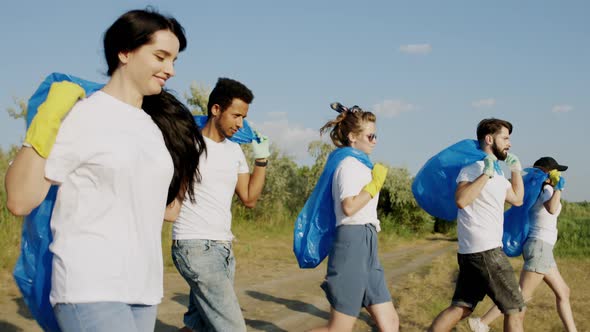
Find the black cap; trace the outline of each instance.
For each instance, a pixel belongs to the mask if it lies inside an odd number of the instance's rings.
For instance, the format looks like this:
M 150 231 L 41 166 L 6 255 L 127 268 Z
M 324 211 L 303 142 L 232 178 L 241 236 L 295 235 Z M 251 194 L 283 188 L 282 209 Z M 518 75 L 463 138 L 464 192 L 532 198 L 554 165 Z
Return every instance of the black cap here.
M 534 167 L 542 167 L 550 171 L 555 169 L 559 171 L 564 171 L 568 169 L 568 166 L 563 165 L 559 165 L 555 159 L 551 157 L 543 157 L 539 159 L 534 163 Z

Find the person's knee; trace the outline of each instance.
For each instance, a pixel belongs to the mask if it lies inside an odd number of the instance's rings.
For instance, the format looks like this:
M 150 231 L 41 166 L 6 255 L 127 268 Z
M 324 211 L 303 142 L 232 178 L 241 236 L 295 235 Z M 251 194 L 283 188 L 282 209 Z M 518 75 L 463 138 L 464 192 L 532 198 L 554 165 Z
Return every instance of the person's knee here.
M 387 331 L 395 332 L 399 331 L 399 325 L 400 325 L 398 313 L 394 311 L 394 313 L 391 318 L 390 321 L 390 327 Z
M 558 301 L 560 301 L 569 300 L 570 296 L 570 288 L 566 285 L 564 284 L 558 292 L 556 292 L 556 297 Z

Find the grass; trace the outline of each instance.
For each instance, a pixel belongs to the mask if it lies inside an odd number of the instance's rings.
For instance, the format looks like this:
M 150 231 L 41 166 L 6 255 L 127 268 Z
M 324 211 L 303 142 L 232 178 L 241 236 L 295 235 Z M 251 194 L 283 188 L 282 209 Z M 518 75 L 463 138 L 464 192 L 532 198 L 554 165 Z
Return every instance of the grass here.
M 556 256 L 565 257 L 577 257 L 582 258 L 590 256 L 590 217 L 560 217 L 558 221 L 558 239 L 554 251 Z
M 454 254 L 447 254 L 436 259 L 427 272 L 410 274 L 399 286 L 392 290 L 394 301 L 400 317 L 402 331 L 425 331 L 437 315 L 449 305 L 454 291 L 458 268 Z M 559 258 L 557 262 L 562 275 L 572 290 L 571 300 L 574 317 L 579 331 L 590 331 L 590 290 L 587 286 L 587 275 L 590 268 L 590 258 L 571 258 Z M 525 319 L 525 331 L 564 331 L 555 308 L 555 299 L 551 290 L 543 283 L 535 292 L 533 300 L 529 303 Z M 493 304 L 487 296 L 476 308 L 473 316 L 481 316 Z M 515 275 L 519 272 L 522 266 L 522 258 L 512 258 L 511 262 L 515 269 Z M 502 331 L 502 317 L 491 325 L 493 331 Z M 466 321 L 458 323 L 456 331 L 469 331 Z

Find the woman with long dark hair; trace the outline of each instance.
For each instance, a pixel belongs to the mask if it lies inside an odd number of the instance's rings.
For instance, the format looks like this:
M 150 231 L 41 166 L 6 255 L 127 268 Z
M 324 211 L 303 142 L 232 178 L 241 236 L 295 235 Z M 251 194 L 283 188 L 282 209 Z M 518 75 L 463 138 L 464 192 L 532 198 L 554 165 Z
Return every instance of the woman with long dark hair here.
M 25 143 L 6 174 L 7 206 L 15 215 L 25 215 L 41 203 L 52 184 L 59 184 L 59 190 L 51 221 L 53 240 L 50 248 L 54 255 L 50 299 L 62 331 L 148 331 L 154 329 L 158 304 L 163 296 L 163 267 L 161 247 L 162 220 L 175 220 L 185 193 L 194 200 L 192 188 L 195 181 L 199 181 L 198 164 L 199 156 L 205 149 L 204 142 L 189 111 L 174 96 L 162 90 L 166 80 L 174 76 L 174 62 L 179 52 L 186 48 L 186 40 L 182 26 L 174 19 L 149 10 L 134 10 L 121 15 L 104 34 L 104 49 L 110 80 L 103 88 L 86 98 L 82 89 L 73 83 L 61 82 L 52 85 L 46 102 L 41 105 L 26 134 Z

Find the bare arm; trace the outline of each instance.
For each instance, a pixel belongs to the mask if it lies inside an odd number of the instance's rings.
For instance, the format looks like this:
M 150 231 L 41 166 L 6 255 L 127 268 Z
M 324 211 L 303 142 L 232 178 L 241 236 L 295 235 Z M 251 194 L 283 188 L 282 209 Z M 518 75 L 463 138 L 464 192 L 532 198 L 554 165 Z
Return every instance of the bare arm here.
M 511 181 L 512 187 L 507 190 L 506 199 L 507 202 L 514 206 L 520 206 L 523 204 L 524 192 L 524 186 L 522 178 L 520 171 L 513 171 L 511 175 Z
M 481 191 L 489 179 L 489 176 L 485 174 L 482 174 L 472 182 L 464 181 L 459 183 L 455 195 L 455 201 L 457 206 L 462 209 L 468 206 L 480 195 Z
M 178 218 L 182 204 L 177 198 L 173 201 L 167 206 L 165 211 L 164 220 L 168 222 L 174 222 Z
M 52 183 L 45 178 L 45 167 L 46 159 L 42 158 L 32 147 L 22 147 L 17 154 L 13 162 L 8 169 L 6 173 L 5 182 L 7 197 L 7 208 L 13 215 L 22 216 L 27 215 L 43 201 L 47 194 Z
M 266 170 L 266 167 L 259 166 L 255 166 L 252 174 L 244 173 L 238 174 L 238 179 L 235 192 L 238 196 L 244 205 L 249 208 L 254 208 L 262 192 L 264 186 Z
M 362 189 L 358 195 L 350 197 L 346 197 L 341 203 L 342 208 L 343 212 L 346 216 L 352 216 L 365 206 L 370 202 L 372 198 L 368 192 Z
M 552 197 L 543 204 L 545 208 L 549 213 L 553 215 L 553 214 L 557 213 L 560 204 L 561 194 L 561 190 L 554 190 Z

